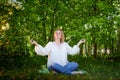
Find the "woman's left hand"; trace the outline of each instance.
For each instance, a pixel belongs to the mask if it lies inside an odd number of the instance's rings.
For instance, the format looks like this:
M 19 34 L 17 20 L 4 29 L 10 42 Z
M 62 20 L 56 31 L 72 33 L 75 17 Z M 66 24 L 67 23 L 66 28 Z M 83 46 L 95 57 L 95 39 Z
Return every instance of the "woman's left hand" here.
M 81 43 L 85 43 L 85 39 L 81 39 L 78 43 L 77 45 L 80 46 Z
M 81 43 L 85 43 L 85 39 L 81 39 L 80 42 Z

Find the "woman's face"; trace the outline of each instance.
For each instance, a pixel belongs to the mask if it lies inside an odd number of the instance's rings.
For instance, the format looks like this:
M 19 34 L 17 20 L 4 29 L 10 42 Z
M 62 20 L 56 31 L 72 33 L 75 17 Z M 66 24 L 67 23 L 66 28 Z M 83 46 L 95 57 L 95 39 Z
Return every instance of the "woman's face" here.
M 62 38 L 61 34 L 62 36 L 62 32 L 59 30 L 58 29 L 55 33 L 54 37 L 56 38 L 54 39 L 61 39 Z

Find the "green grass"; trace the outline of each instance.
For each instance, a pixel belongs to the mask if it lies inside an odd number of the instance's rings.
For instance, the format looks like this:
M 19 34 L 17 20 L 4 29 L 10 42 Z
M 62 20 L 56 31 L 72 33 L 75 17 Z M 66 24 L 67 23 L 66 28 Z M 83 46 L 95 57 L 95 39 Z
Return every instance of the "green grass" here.
M 89 58 L 85 58 L 81 56 L 71 56 L 69 57 L 69 61 L 74 61 L 79 63 L 79 69 L 81 69 L 86 71 L 90 74 L 88 75 L 72 75 L 56 74 L 51 74 L 53 73 L 47 74 L 42 74 L 38 73 L 38 70 L 41 69 L 41 65 L 46 64 L 46 57 L 36 56 L 32 57 L 24 56 L 1 56 L 0 59 L 0 80 L 9 80 L 28 79 L 37 80 L 35 79 L 44 80 L 120 80 L 120 62 L 116 62 L 110 61 L 103 59 L 96 59 L 91 57 Z

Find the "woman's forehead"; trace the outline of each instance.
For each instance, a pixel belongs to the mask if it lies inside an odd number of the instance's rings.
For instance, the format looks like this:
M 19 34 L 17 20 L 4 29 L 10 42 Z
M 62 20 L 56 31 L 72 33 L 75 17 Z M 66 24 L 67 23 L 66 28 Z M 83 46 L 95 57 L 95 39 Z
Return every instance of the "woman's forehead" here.
M 59 30 L 55 31 L 58 32 L 62 32 Z

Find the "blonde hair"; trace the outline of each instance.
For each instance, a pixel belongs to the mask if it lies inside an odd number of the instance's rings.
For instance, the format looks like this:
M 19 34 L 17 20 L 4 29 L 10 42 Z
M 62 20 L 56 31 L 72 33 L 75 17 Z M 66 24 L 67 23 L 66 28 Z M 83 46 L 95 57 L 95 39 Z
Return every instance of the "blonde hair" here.
M 61 36 L 60 43 L 64 42 L 64 33 L 62 29 L 58 29 L 54 31 L 54 41 L 55 39 L 55 35 L 57 31 L 61 31 Z

